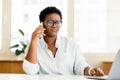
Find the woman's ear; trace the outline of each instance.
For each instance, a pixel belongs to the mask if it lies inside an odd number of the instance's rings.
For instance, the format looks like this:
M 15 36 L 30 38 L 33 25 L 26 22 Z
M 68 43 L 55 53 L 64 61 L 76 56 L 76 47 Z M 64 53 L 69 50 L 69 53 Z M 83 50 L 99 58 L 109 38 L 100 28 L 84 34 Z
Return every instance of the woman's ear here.
M 46 28 L 44 22 L 39 23 L 44 27 L 42 28 Z

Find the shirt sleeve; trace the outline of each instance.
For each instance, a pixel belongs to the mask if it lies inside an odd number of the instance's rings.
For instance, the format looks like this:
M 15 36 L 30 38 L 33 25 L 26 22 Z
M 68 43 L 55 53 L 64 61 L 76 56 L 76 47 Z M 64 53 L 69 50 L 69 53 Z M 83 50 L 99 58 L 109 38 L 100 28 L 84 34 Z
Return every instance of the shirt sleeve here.
M 39 70 L 39 64 L 38 63 L 34 64 L 30 62 L 25 59 L 23 61 L 23 71 L 24 69 L 25 73 L 30 74 L 38 74 Z
M 85 68 L 90 66 L 86 61 L 80 49 L 79 45 L 76 44 L 76 45 L 75 49 L 76 47 L 75 51 L 76 49 L 75 56 L 75 60 L 74 71 L 76 75 L 84 75 L 84 70 Z

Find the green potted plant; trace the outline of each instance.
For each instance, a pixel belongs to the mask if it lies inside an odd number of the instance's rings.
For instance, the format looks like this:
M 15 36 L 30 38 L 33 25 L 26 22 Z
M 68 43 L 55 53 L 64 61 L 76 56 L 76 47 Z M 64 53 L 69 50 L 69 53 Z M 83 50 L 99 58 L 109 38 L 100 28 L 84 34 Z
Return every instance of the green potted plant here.
M 20 42 L 16 44 L 11 46 L 10 49 L 15 48 L 16 48 L 15 52 L 16 56 L 21 55 L 19 54 L 25 53 L 25 50 L 28 44 L 28 42 L 26 40 L 22 39 L 19 41 Z M 20 29 L 18 29 L 19 33 L 23 36 L 24 39 L 24 32 Z

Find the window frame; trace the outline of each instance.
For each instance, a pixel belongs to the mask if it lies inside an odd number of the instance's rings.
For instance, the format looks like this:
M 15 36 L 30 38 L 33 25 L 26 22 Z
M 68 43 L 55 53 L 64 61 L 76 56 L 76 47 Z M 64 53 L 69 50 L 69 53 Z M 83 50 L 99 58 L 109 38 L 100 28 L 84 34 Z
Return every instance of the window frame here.
M 2 0 L 2 30 L 0 31 L 2 31 L 1 35 L 2 35 L 1 45 L 0 54 L 9 54 L 10 52 L 9 47 L 10 41 L 9 43 L 10 37 L 10 25 L 11 23 L 10 21 L 11 17 L 10 19 L 11 15 L 11 0 Z

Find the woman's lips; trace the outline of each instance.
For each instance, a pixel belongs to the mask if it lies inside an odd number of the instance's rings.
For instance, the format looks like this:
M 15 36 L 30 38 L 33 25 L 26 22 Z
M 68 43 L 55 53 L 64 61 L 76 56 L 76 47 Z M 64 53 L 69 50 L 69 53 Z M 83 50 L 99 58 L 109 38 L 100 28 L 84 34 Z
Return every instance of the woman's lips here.
M 53 32 L 57 32 L 57 30 L 56 29 L 52 29 Z

